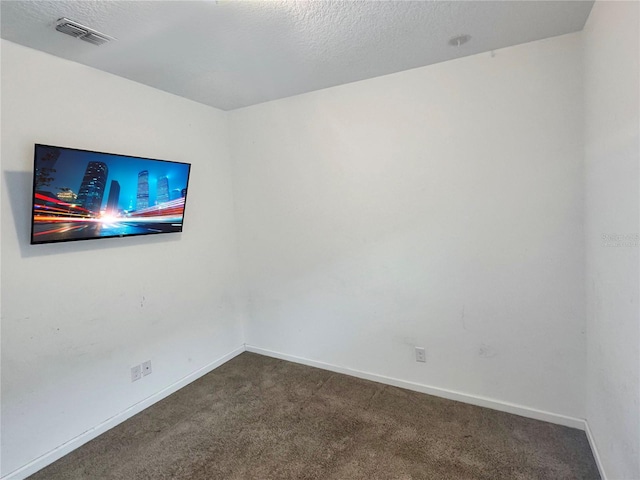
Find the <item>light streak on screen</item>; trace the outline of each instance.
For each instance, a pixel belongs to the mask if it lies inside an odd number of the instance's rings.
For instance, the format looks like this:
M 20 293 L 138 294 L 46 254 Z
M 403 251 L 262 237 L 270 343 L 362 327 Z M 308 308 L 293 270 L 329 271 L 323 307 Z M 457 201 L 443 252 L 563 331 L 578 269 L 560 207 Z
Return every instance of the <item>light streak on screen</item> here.
M 33 199 L 31 244 L 48 243 L 114 237 L 182 232 L 190 169 L 190 164 L 37 144 L 34 153 Z

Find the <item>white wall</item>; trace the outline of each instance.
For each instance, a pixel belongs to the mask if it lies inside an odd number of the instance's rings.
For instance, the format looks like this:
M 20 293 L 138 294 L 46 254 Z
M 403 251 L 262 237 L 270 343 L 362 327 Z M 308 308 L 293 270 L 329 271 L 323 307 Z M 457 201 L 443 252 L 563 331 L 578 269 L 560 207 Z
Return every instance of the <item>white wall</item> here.
M 237 274 L 226 113 L 95 70 L 2 41 L 2 466 L 3 476 L 243 345 L 237 293 Z M 33 246 L 28 245 L 33 146 L 37 142 L 193 163 L 184 232 L 178 234 Z M 132 384 L 129 367 L 148 359 L 153 360 L 153 374 Z
M 638 2 L 620 2 L 598 1 L 594 6 L 583 33 L 585 49 L 586 241 L 587 330 L 588 345 L 586 417 L 607 476 L 611 479 L 640 479 L 640 326 L 639 303 L 639 260 L 638 243 L 640 206 L 639 129 L 640 50 L 639 7 Z
M 583 209 L 582 75 L 580 34 L 573 34 L 479 55 L 233 111 L 229 116 L 241 267 L 249 296 L 248 344 L 292 356 L 580 418 L 584 416 L 585 324 Z M 414 345 L 427 347 L 427 364 L 414 361 Z

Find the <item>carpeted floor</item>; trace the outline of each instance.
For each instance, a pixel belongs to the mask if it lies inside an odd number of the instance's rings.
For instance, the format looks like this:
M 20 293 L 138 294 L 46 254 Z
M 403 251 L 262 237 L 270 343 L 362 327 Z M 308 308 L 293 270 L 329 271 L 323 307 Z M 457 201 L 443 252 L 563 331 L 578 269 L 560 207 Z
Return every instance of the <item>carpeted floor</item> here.
M 600 479 L 584 432 L 543 422 L 439 398 L 249 353 L 244 353 L 224 365 L 32 476 L 30 480 L 120 479 L 125 480 L 225 480 L 310 479 L 326 480 L 456 479 L 516 480 L 527 479 Z

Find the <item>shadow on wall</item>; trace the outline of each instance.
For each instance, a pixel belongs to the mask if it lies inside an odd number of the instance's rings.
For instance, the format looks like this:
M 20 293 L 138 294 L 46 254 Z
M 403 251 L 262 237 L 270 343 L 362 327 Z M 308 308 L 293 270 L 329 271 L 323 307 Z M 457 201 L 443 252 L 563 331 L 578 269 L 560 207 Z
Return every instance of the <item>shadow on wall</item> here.
M 179 241 L 182 234 L 176 233 L 169 235 L 152 235 L 121 238 L 106 238 L 88 241 L 76 241 L 59 243 L 35 245 L 30 245 L 30 235 L 31 229 L 33 176 L 32 172 L 6 171 L 4 175 L 4 182 L 8 195 L 13 217 L 16 235 L 22 258 L 37 257 L 45 255 L 54 255 L 82 251 L 103 250 L 128 246 L 146 245 L 153 244 Z M 3 232 L 3 236 L 7 236 L 9 232 Z

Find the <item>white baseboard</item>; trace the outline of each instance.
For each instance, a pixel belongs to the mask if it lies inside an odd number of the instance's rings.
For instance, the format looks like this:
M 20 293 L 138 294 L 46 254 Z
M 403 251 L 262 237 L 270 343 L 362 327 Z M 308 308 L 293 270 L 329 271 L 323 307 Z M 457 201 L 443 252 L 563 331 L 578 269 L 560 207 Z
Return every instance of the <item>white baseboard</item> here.
M 247 351 L 331 371 L 406 389 L 478 406 L 484 407 L 517 415 L 583 430 L 585 429 L 585 423 L 583 419 L 566 416 L 493 399 L 454 391 L 384 376 L 343 367 L 273 351 L 249 345 L 245 345 Z
M 167 387 L 137 403 L 88 430 L 21 467 L 1 477 L 0 480 L 22 480 L 38 471 L 86 443 L 168 396 L 215 369 L 245 351 L 244 344 L 211 363 L 193 372 Z
M 602 480 L 607 480 L 608 478 L 605 473 L 605 472 L 599 453 L 596 443 L 589 425 L 587 420 L 585 420 L 585 432 L 595 460 L 597 466 Z

